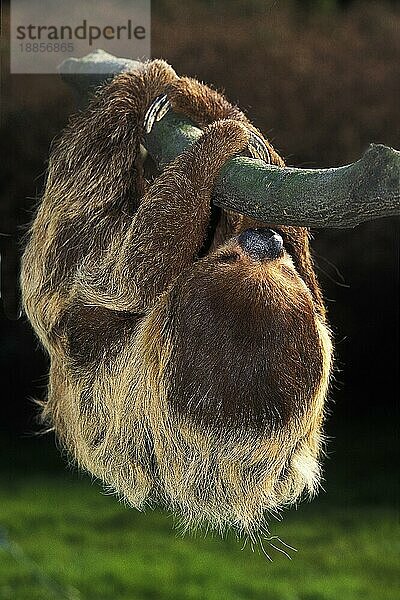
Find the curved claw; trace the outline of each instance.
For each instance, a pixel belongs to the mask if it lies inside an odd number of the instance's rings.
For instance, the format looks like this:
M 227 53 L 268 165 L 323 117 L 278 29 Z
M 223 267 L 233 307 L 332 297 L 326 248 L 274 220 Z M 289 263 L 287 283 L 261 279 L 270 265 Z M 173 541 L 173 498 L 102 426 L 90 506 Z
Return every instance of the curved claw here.
M 146 134 L 150 133 L 156 121 L 160 121 L 171 108 L 170 102 L 165 94 L 163 94 L 155 98 L 149 107 L 145 115 L 144 122 L 144 126 Z M 251 157 L 261 160 L 268 164 L 272 163 L 270 153 L 265 143 L 261 137 L 255 133 L 252 129 L 248 129 L 250 136 L 249 135 L 248 150 Z
M 151 132 L 153 126 L 156 121 L 160 121 L 164 116 L 170 109 L 171 105 L 166 95 L 164 94 L 154 99 L 147 111 L 144 120 L 144 127 L 147 134 Z
M 260 136 L 259 136 L 252 130 L 248 129 L 250 135 L 248 144 L 248 148 L 250 155 L 254 158 L 262 160 L 267 164 L 271 164 L 271 156 L 269 151 L 265 143 Z

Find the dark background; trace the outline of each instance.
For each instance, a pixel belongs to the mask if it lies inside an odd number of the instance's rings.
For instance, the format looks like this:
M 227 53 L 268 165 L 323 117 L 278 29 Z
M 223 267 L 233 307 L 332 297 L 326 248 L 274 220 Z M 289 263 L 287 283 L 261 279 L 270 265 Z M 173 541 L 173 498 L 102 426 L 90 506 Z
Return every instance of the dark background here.
M 355 161 L 372 141 L 399 147 L 399 103 L 400 13 L 395 3 L 369 2 L 186 2 L 153 2 L 152 55 L 167 59 L 179 73 L 195 76 L 224 90 L 270 138 L 290 165 L 313 167 L 337 166 Z M 331 395 L 335 404 L 328 429 L 334 436 L 336 423 L 362 419 L 372 435 L 376 419 L 392 433 L 396 402 L 398 330 L 397 323 L 398 284 L 398 219 L 372 221 L 353 229 L 315 231 L 314 251 L 336 341 L 336 373 Z M 2 160 L 0 177 L 1 213 L 1 232 L 13 237 L 0 236 L 3 250 L 3 290 L 7 312 L 13 312 L 13 240 L 19 236 L 31 218 L 33 207 L 42 190 L 50 143 L 76 108 L 70 90 L 55 76 L 10 76 L 7 72 L 7 40 L 3 38 L 2 122 L 1 129 Z M 37 430 L 34 406 L 29 397 L 43 397 L 48 364 L 23 316 L 18 322 L 1 318 L 2 429 L 17 436 Z

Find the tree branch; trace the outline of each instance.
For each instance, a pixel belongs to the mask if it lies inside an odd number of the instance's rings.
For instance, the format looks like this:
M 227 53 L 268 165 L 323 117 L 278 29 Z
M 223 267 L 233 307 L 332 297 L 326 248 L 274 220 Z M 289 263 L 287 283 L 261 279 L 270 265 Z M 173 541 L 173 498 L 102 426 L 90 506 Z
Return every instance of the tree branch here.
M 268 165 L 260 160 L 244 157 L 235 157 L 227 162 L 218 178 L 213 196 L 213 203 L 221 207 L 241 213 L 267 223 L 328 228 L 340 228 L 353 227 L 364 221 L 400 214 L 400 152 L 380 144 L 372 144 L 357 162 L 343 167 L 328 169 L 300 169 L 289 167 L 284 168 Z M 119 72 L 135 70 L 140 63 L 126 59 L 119 59 L 102 51 L 97 51 L 81 59 L 68 59 L 60 65 L 59 71 L 64 80 L 76 90 L 81 99 L 86 99 L 90 90 L 99 85 Z M 170 111 L 161 120 L 154 123 L 152 130 L 145 138 L 144 146 L 161 169 L 201 136 L 202 131 L 187 119 Z

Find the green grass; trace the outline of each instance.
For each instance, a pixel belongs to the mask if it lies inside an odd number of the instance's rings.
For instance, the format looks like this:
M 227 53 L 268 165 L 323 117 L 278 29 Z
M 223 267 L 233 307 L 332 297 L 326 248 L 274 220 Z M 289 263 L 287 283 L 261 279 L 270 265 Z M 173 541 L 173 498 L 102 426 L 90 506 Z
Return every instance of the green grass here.
M 277 600 L 393 600 L 398 597 L 396 512 L 392 502 L 393 486 L 385 486 L 384 455 L 389 445 L 378 442 L 372 449 L 377 465 L 363 460 L 371 449 L 366 443 L 352 443 L 349 457 L 344 433 L 342 448 L 329 462 L 326 493 L 312 503 L 300 505 L 299 509 L 286 512 L 282 522 L 271 521 L 271 532 L 298 549 L 291 561 L 265 543 L 265 548 L 274 560 L 271 564 L 259 549 L 243 548 L 233 535 L 226 538 L 179 536 L 173 528 L 173 519 L 160 511 L 141 513 L 124 507 L 112 497 L 102 494 L 100 487 L 85 476 L 68 472 L 44 438 L 19 441 L 2 452 L 0 502 L 0 600 L 43 600 L 63 598 L 78 600 L 143 600 L 147 599 L 230 600 L 256 599 Z

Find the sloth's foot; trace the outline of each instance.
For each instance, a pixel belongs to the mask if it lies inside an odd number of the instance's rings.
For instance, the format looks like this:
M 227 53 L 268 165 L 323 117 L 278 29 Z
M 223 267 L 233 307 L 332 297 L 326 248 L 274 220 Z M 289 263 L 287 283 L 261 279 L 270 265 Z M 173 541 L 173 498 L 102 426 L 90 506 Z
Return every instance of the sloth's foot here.
M 144 120 L 144 127 L 146 134 L 150 134 L 155 122 L 160 121 L 171 108 L 171 104 L 167 96 L 163 94 L 154 99 L 146 113 Z M 271 165 L 271 156 L 268 148 L 261 136 L 258 135 L 253 129 L 248 127 L 244 124 L 249 133 L 249 141 L 247 147 L 249 153 L 252 158 L 259 159 Z

